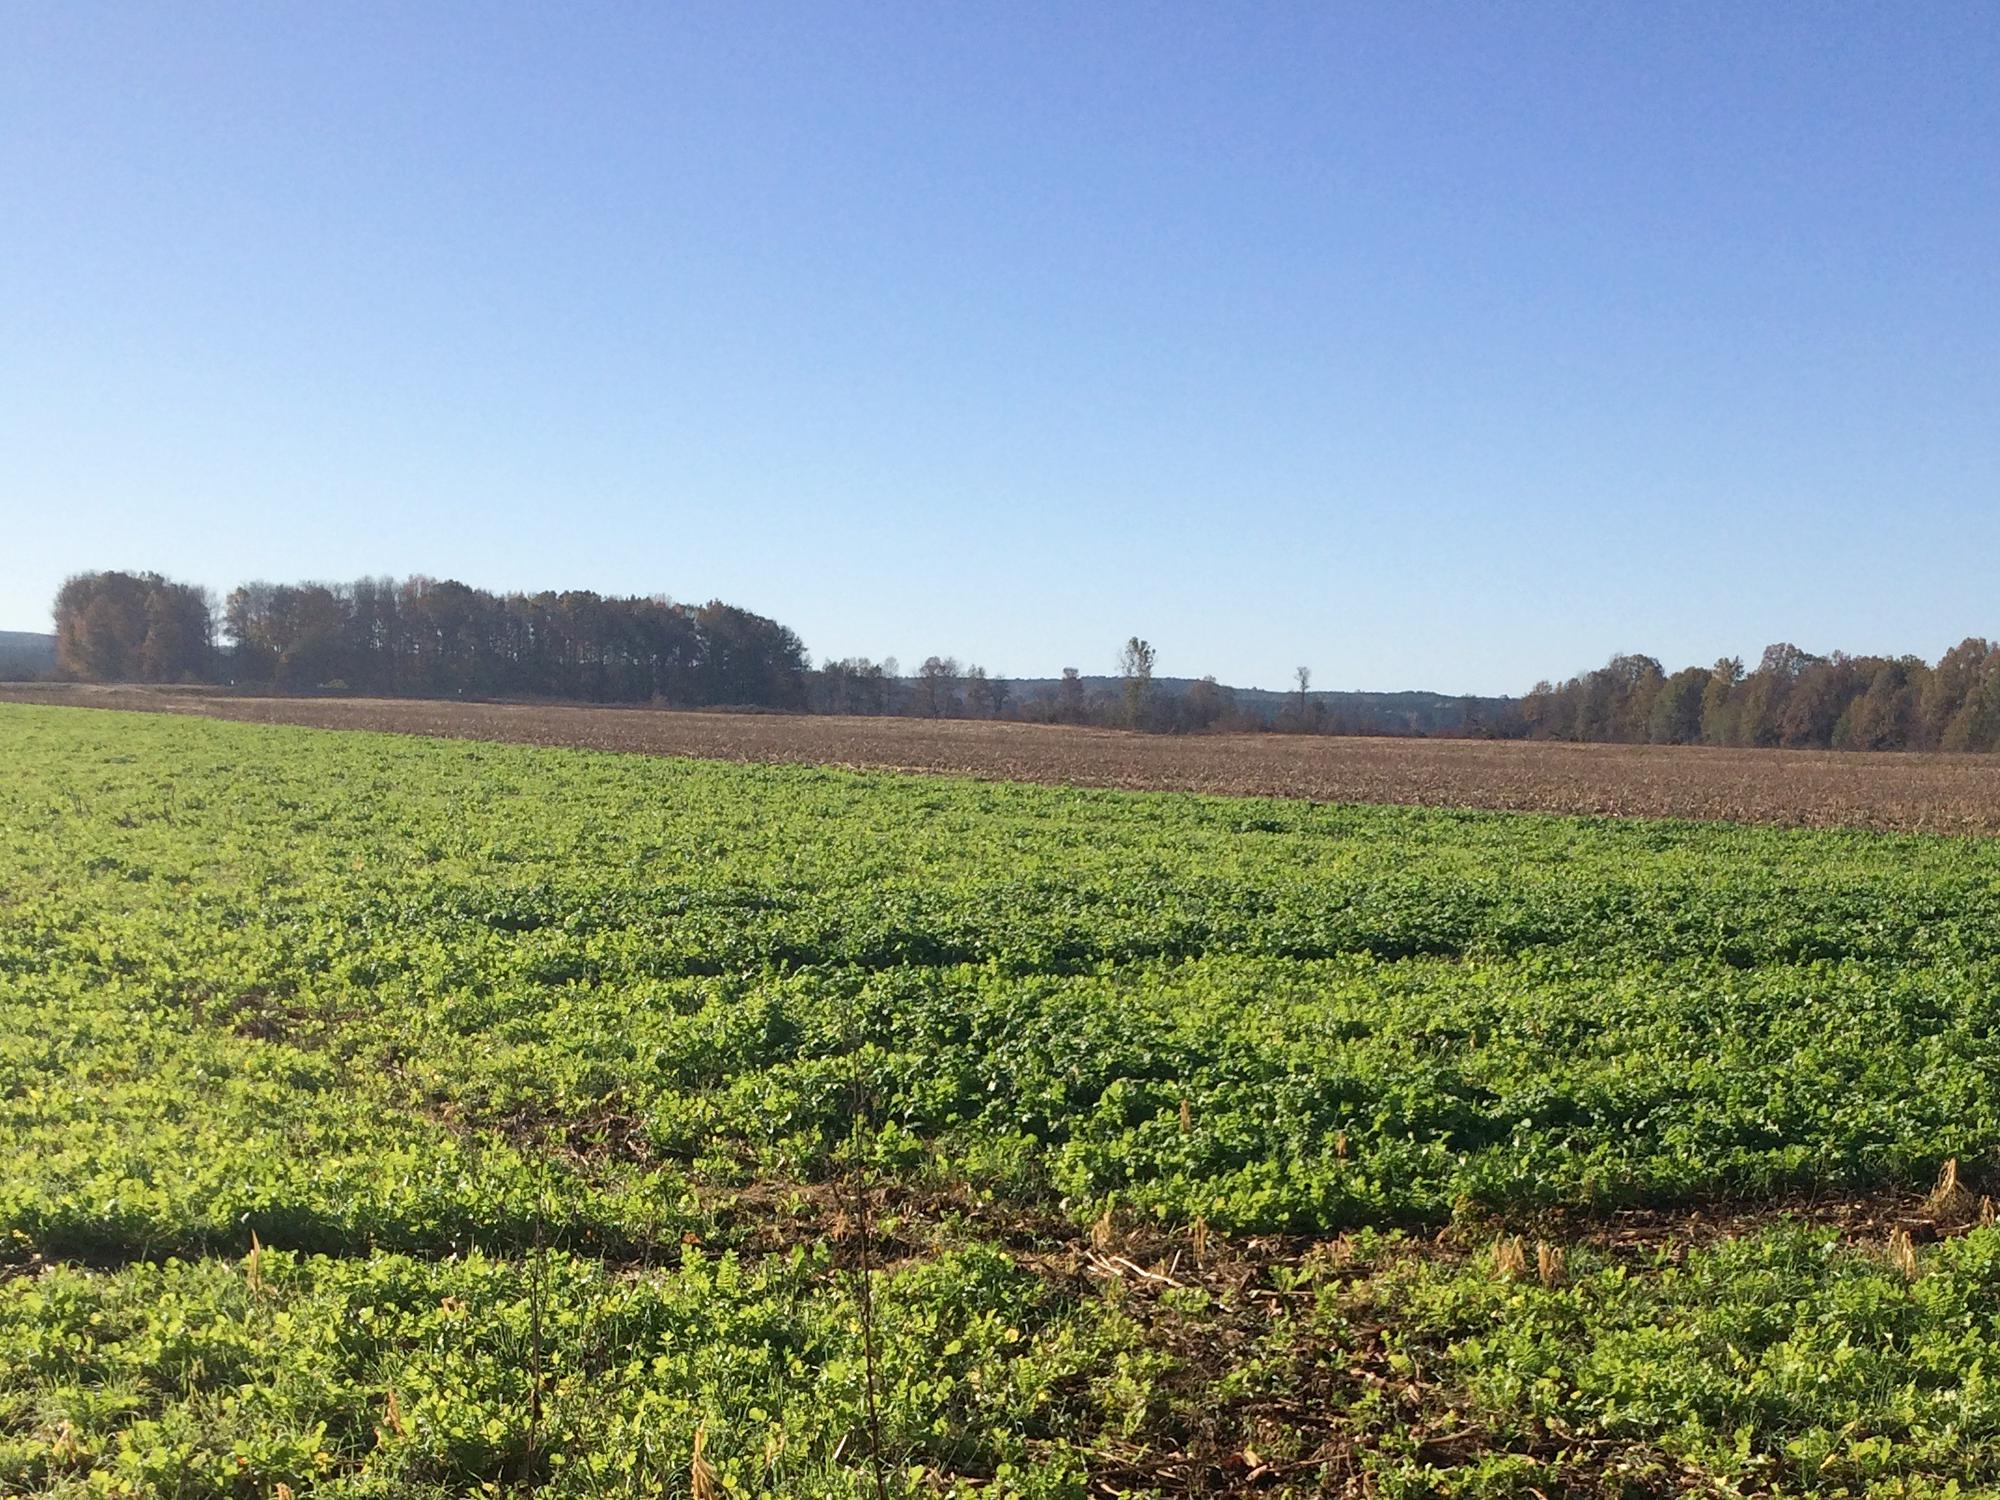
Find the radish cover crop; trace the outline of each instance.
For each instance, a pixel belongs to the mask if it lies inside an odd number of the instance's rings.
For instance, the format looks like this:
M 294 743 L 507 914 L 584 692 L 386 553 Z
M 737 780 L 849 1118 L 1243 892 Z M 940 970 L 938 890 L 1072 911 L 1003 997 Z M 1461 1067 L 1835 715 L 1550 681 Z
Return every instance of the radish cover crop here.
M 0 704 L 0 1494 L 467 1496 L 533 1486 L 556 1495 L 1282 1492 L 1967 1494 L 2000 1483 L 2000 1235 L 1980 1197 L 2000 1154 L 2000 845 L 1982 840 L 1222 799 L 732 765 Z

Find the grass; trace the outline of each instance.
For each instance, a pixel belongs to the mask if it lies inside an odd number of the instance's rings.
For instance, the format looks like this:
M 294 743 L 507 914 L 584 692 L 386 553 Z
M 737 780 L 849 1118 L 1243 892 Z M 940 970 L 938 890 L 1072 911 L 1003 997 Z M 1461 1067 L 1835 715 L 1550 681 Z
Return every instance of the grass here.
M 703 763 L 0 705 L 0 1387 L 0 1492 L 198 1496 L 292 1494 L 862 1494 L 889 1493 L 1234 1490 L 1391 1494 L 1941 1494 L 2000 1483 L 1988 1370 L 2000 1366 L 1988 1190 L 2000 1140 L 2000 846 L 1970 839 L 1228 800 Z

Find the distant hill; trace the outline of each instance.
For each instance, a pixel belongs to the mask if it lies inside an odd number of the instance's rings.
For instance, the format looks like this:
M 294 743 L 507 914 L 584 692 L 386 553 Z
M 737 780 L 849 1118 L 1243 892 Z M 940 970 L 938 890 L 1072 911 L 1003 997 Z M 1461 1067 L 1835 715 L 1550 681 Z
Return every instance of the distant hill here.
M 1370 692 L 1372 691 L 1309 691 L 1308 703 L 1322 706 L 1327 716 L 1344 729 L 1359 732 L 1449 734 L 1465 731 L 1469 724 L 1496 724 L 1516 708 L 1513 698 L 1445 694 L 1423 691 Z M 1296 701 L 1296 693 L 1278 690 L 1221 687 L 1240 708 L 1263 715 L 1274 715 Z M 1056 691 L 1060 680 L 1051 678 L 1007 679 L 1017 702 Z M 1123 679 L 1110 676 L 1086 676 L 1080 679 L 1088 695 L 1115 695 L 1123 691 Z M 1195 684 L 1192 678 L 1154 678 L 1154 691 L 1170 697 L 1185 695 Z
M 0 630 L 0 677 L 52 676 L 56 666 L 56 637 L 52 634 Z

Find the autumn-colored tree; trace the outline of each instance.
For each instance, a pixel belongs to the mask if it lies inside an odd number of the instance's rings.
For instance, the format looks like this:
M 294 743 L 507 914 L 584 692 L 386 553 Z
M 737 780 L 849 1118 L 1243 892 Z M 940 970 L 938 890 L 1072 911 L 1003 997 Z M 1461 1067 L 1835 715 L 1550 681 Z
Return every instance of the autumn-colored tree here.
M 139 652 L 140 676 L 151 682 L 189 682 L 202 680 L 210 674 L 215 630 L 213 601 L 204 589 L 163 581 L 150 592 L 147 601 L 147 630 Z
M 214 608 L 204 589 L 171 581 L 156 573 L 134 574 L 113 571 L 75 575 L 58 592 L 53 611 L 56 626 L 58 669 L 65 677 L 90 681 L 140 680 L 166 682 L 200 679 L 210 671 Z
M 1983 656 L 1975 657 L 1971 651 L 1956 665 L 1964 681 L 1956 709 L 1943 728 L 1938 747 L 1948 751 L 1983 751 L 2000 748 L 2000 647 L 1989 646 Z
M 1202 678 L 1192 684 L 1187 695 L 1185 708 L 1188 727 L 1194 730 L 1207 730 L 1216 725 L 1233 707 L 1233 695 L 1219 685 L 1216 678 L 1211 675 Z
M 1689 667 L 1674 673 L 1654 694 L 1648 720 L 1647 739 L 1655 744 L 1695 744 L 1701 740 L 1704 700 L 1712 675 L 1708 668 Z
M 1918 736 L 1918 685 L 1929 669 L 1918 659 L 1904 658 L 1877 662 L 1868 674 L 1868 686 L 1862 695 L 1851 700 L 1836 723 L 1832 744 L 1834 748 L 1856 750 L 1881 750 L 1901 748 L 1913 744 Z
M 1802 668 L 1794 679 L 1784 702 L 1779 721 L 1779 743 L 1792 747 L 1816 747 L 1830 744 L 1848 694 L 1852 671 L 1842 659 L 1816 660 Z
M 1737 691 L 1746 675 L 1741 657 L 1720 658 L 1709 671 L 1709 676 L 1703 690 L 1701 709 L 1701 741 L 1706 744 L 1724 746 L 1739 743 L 1737 733 L 1739 717 L 1736 700 Z
M 2000 646 L 1973 637 L 1950 649 L 1934 668 L 1915 657 L 1820 656 L 1785 642 L 1766 647 L 1755 671 L 1745 672 L 1740 658 L 1723 658 L 1709 668 L 1687 668 L 1665 678 L 1653 658 L 1634 655 L 1615 657 L 1604 667 L 1558 685 L 1541 680 L 1524 696 L 1512 718 L 1517 732 L 1534 737 L 1597 740 L 1644 738 L 1657 742 L 1884 750 L 1929 747 L 1975 750 L 2000 749 Z
M 1809 666 L 1821 660 L 1789 643 L 1779 643 L 1766 647 L 1757 669 L 1749 674 L 1732 698 L 1736 721 L 1734 743 L 1756 746 L 1776 746 L 1786 742 L 1785 706 L 1797 681 Z
M 1931 747 L 1943 747 L 1953 724 L 1968 700 L 1972 698 L 1994 650 L 1993 644 L 1984 638 L 1968 638 L 1944 653 L 1931 671 L 1920 698 L 1920 718 L 1925 744 Z
M 805 706 L 805 650 L 794 634 L 776 622 L 715 600 L 697 609 L 665 597 L 611 598 L 584 591 L 497 595 L 456 582 L 419 576 L 400 581 L 365 579 L 351 585 L 244 585 L 231 593 L 224 612 L 229 669 L 238 681 L 306 688 L 344 686 L 377 692 L 449 695 L 476 693 L 698 705 Z

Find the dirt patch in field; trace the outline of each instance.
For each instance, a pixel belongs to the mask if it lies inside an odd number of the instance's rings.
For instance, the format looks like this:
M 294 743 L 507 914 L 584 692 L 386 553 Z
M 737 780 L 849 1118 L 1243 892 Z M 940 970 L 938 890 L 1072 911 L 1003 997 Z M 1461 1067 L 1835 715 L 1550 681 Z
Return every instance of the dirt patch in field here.
M 1108 730 L 997 722 L 737 714 L 571 705 L 532 705 L 420 700 L 249 697 L 206 690 L 84 685 L 8 685 L 0 700 L 203 715 L 225 719 L 748 762 L 812 764 L 1085 786 L 1592 815 L 1667 817 L 1958 834 L 2000 834 L 2000 756 L 1799 751 L 1253 735 L 1163 737 Z

